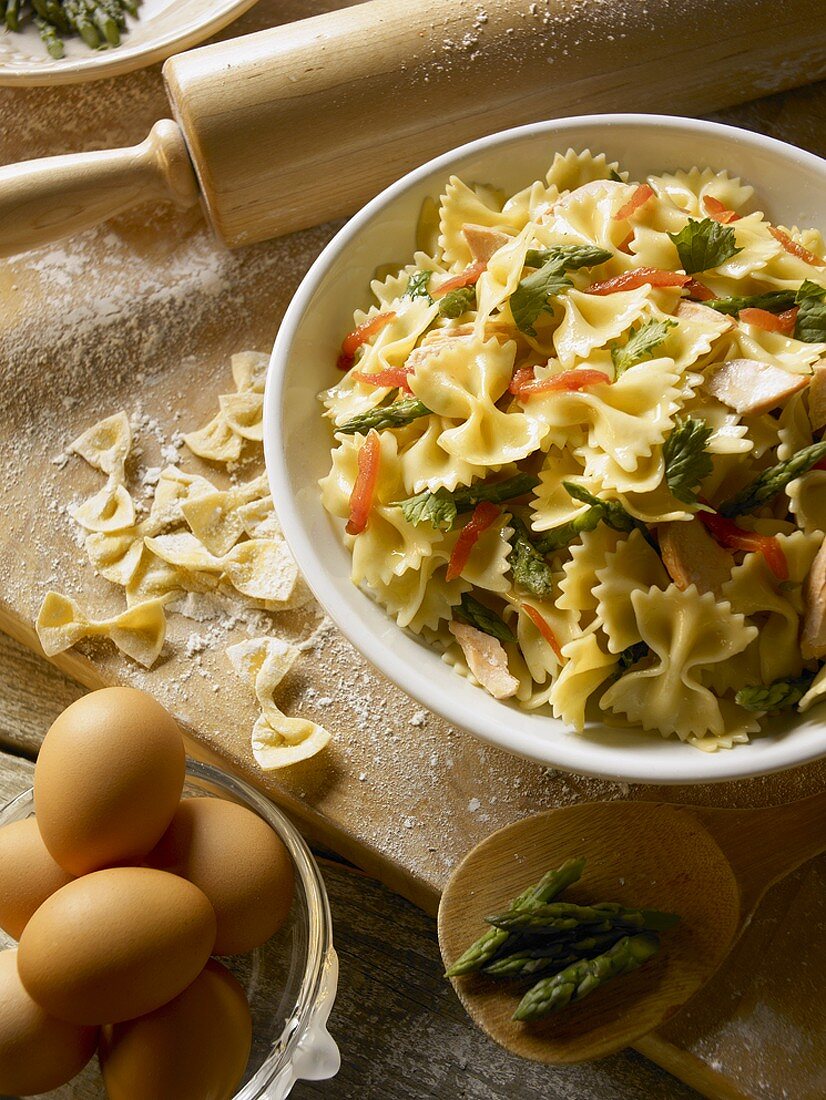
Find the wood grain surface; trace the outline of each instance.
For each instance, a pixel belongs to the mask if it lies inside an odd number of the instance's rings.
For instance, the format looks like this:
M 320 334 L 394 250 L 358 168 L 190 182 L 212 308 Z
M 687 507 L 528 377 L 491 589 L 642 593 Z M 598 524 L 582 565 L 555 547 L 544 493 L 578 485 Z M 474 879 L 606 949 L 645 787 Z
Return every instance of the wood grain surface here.
M 101 415 L 125 406 L 142 419 L 146 462 L 161 460 L 161 437 L 203 423 L 227 381 L 227 355 L 242 346 L 268 347 L 294 286 L 335 227 L 327 226 L 231 255 L 216 249 L 199 218 L 145 210 L 80 237 L 68 248 L 35 254 L 0 272 L 4 309 L 0 325 L 5 400 L 0 408 L 0 609 L 5 623 L 28 645 L 35 644 L 30 624 L 46 587 L 61 587 L 101 613 L 119 607 L 106 583 L 92 575 L 65 514 L 65 503 L 98 487 L 99 479 L 75 463 L 62 469 L 60 456 L 68 440 Z M 250 698 L 228 677 L 223 650 L 240 632 L 202 650 L 192 623 L 173 622 L 168 657 L 156 674 L 139 674 L 101 647 L 67 655 L 62 665 L 89 684 L 125 679 L 155 691 L 198 738 L 199 752 L 216 755 L 287 807 L 308 831 L 431 910 L 449 870 L 470 846 L 496 828 L 538 810 L 592 798 L 646 797 L 705 804 L 768 805 L 824 789 L 826 770 L 820 763 L 780 776 L 707 788 L 632 788 L 555 774 L 494 751 L 429 716 L 370 670 L 338 636 L 332 634 L 286 685 L 285 701 L 332 726 L 338 737 L 320 766 L 296 768 L 291 775 L 261 776 L 250 757 L 249 732 L 256 712 Z M 824 902 L 812 869 L 774 890 L 709 997 L 687 1008 L 666 1031 L 641 1045 L 649 1056 L 677 1069 L 711 1096 L 775 1099 L 772 1082 L 785 1077 L 796 1100 L 823 1095 L 817 1076 L 826 1064 L 826 1027 L 810 1035 L 797 1019 L 779 1028 L 762 998 L 749 1006 L 744 996 L 758 976 L 770 991 L 773 977 L 763 969 L 784 913 L 793 906 L 802 882 L 816 905 Z M 113 81 L 67 89 L 0 90 L 0 161 L 138 141 L 167 109 L 157 67 Z M 816 86 L 726 112 L 721 117 L 822 153 L 826 150 L 826 87 Z M 23 682 L 4 727 L 19 749 L 32 751 L 49 718 L 23 697 L 38 681 L 32 665 L 15 673 Z M 343 6 L 342 0 L 264 0 L 231 30 L 233 34 Z M 809 979 L 800 988 L 822 992 L 824 968 L 819 944 L 798 933 L 796 965 Z M 49 688 L 45 711 L 55 714 L 77 689 L 64 682 Z M 305 639 L 316 623 L 280 618 L 276 630 Z M 458 1064 L 463 1044 L 441 1048 L 435 1028 L 433 1060 Z M 822 1020 L 822 995 L 801 1014 L 802 1022 Z M 601 1077 L 590 1096 L 626 1095 Z M 681 1095 L 657 1090 L 649 1076 L 634 1095 Z M 473 1096 L 496 1096 L 485 1072 Z M 407 1062 L 416 1089 L 425 1072 Z M 808 1043 L 806 1059 L 792 1056 L 796 1044 Z M 321 692 L 335 697 L 332 707 L 318 707 Z M 397 1096 L 453 1095 L 410 1091 Z
M 340 989 L 329 1026 L 342 1050 L 342 1069 L 334 1082 L 299 1082 L 292 1095 L 297 1100 L 535 1100 L 637 1100 L 643 1097 L 689 1100 L 698 1094 L 632 1050 L 594 1064 L 551 1070 L 507 1055 L 472 1024 L 443 976 L 434 921 L 413 905 L 354 868 L 321 855 L 320 861 L 332 908 L 335 942 L 340 962 Z M 62 708 L 83 693 L 83 689 L 6 635 L 0 634 L 0 805 L 32 784 L 33 757 L 46 729 Z M 71 1100 L 100 1095 L 94 1090 L 74 1089 Z

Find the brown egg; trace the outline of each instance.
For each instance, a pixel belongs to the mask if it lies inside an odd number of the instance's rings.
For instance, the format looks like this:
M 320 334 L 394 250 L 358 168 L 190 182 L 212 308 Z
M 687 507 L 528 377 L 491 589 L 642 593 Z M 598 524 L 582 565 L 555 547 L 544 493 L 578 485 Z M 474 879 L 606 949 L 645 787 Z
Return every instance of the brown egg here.
M 72 880 L 72 876 L 57 864 L 44 845 L 35 818 L 31 817 L 24 820 L 13 822 L 0 829 L 0 927 L 15 939 L 19 938 L 29 918 L 45 899 Z
M 231 1100 L 243 1076 L 251 1049 L 252 1023 L 244 990 L 230 973 L 219 964 L 211 961 L 190 986 L 171 1002 L 145 1016 L 103 1029 L 99 1057 L 108 1100 Z
M 180 730 L 171 715 L 148 694 L 128 687 L 114 687 L 93 692 L 75 701 L 56 719 L 44 739 L 35 770 L 34 793 L 37 822 L 45 845 L 61 867 L 78 876 L 112 864 L 141 861 L 163 835 L 177 807 L 184 781 L 185 755 Z
M 73 881 L 46 900 L 28 922 L 18 946 L 18 964 L 21 980 L 31 996 L 51 1014 L 78 1024 L 113 1023 L 150 1012 L 175 997 L 194 980 L 207 961 L 215 941 L 215 912 L 202 892 L 184 879 L 150 868 L 123 867 L 99 871 Z
M 18 973 L 16 950 L 0 951 L 0 1093 L 9 1096 L 27 1096 L 52 1090 L 67 1082 L 85 1066 L 94 1052 L 98 1037 L 98 1028 L 82 1027 L 51 1017 L 33 1001 L 21 983 Z
M 201 797 L 183 800 L 180 805 L 167 832 L 147 859 L 148 864 L 184 877 L 200 888 L 213 905 L 217 920 L 217 934 L 213 953 L 220 955 L 242 954 L 265 942 L 287 919 L 293 898 L 294 878 L 291 859 L 282 841 L 264 820 L 250 810 L 235 803 L 215 798 Z

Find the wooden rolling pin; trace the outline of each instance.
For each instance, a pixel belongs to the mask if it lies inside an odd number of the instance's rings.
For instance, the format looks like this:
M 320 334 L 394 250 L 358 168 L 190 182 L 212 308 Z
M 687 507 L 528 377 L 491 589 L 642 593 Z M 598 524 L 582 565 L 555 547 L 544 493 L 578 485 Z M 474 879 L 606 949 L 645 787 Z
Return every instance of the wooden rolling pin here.
M 144 201 L 167 199 L 186 209 L 200 199 L 217 236 L 231 247 L 246 244 L 348 214 L 411 167 L 458 144 L 514 125 L 571 114 L 633 110 L 697 114 L 826 76 L 826 27 L 821 0 L 693 0 L 689 3 L 624 0 L 372 0 L 366 3 L 183 53 L 166 61 L 164 75 L 174 119 L 158 122 L 145 142 L 133 148 L 49 158 L 0 168 L 0 255 L 10 255 L 83 229 Z

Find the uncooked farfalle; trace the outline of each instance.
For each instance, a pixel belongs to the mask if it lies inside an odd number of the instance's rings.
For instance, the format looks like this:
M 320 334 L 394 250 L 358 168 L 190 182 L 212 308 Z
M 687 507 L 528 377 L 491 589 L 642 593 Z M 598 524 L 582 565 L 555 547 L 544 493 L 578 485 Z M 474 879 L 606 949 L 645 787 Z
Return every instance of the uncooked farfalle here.
M 114 617 L 98 620 L 88 617 L 71 598 L 50 590 L 44 598 L 36 623 L 36 630 L 46 656 L 51 657 L 68 649 L 84 638 L 103 636 L 111 640 L 119 650 L 147 668 L 152 666 L 162 650 L 166 631 L 166 621 L 163 598 L 150 599 L 132 606 Z
M 69 505 L 69 512 L 78 524 L 91 532 L 108 532 L 121 530 L 135 524 L 134 502 L 125 487 L 125 463 L 131 448 L 131 431 L 127 415 L 122 411 L 98 422 L 71 443 L 67 450 L 78 455 L 95 468 L 107 475 L 106 485 L 80 505 Z
M 257 763 L 265 770 L 279 769 L 310 758 L 322 750 L 330 742 L 330 734 L 324 727 L 308 719 L 285 715 L 275 702 L 274 693 L 293 665 L 299 654 L 298 648 L 274 637 L 259 637 L 240 642 L 228 647 L 226 651 L 235 672 L 254 691 L 262 711 L 254 725 L 252 733 L 252 750 Z

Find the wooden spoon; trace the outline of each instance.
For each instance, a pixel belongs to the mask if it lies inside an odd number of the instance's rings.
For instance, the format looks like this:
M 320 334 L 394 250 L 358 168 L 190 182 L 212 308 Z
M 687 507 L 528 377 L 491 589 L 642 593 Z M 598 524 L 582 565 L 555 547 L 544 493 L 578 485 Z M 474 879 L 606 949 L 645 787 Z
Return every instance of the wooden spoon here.
M 661 952 L 642 968 L 607 984 L 589 997 L 540 1022 L 525 1025 L 510 1018 L 528 982 L 495 981 L 478 973 L 451 980 L 471 1018 L 498 1043 L 519 1055 L 545 1063 L 570 1063 L 601 1057 L 626 1046 L 669 1019 L 718 969 L 769 887 L 806 860 L 826 850 L 826 793 L 776 808 L 739 810 L 640 802 L 588 803 L 550 811 L 499 830 L 471 850 L 455 871 L 443 892 L 438 917 L 439 942 L 446 968 L 485 930 L 484 916 L 499 911 L 550 868 L 581 855 L 588 860 L 582 880 L 564 892 L 565 900 L 584 902 L 613 900 L 643 908 L 654 908 L 680 914 L 680 924 L 663 934 Z

